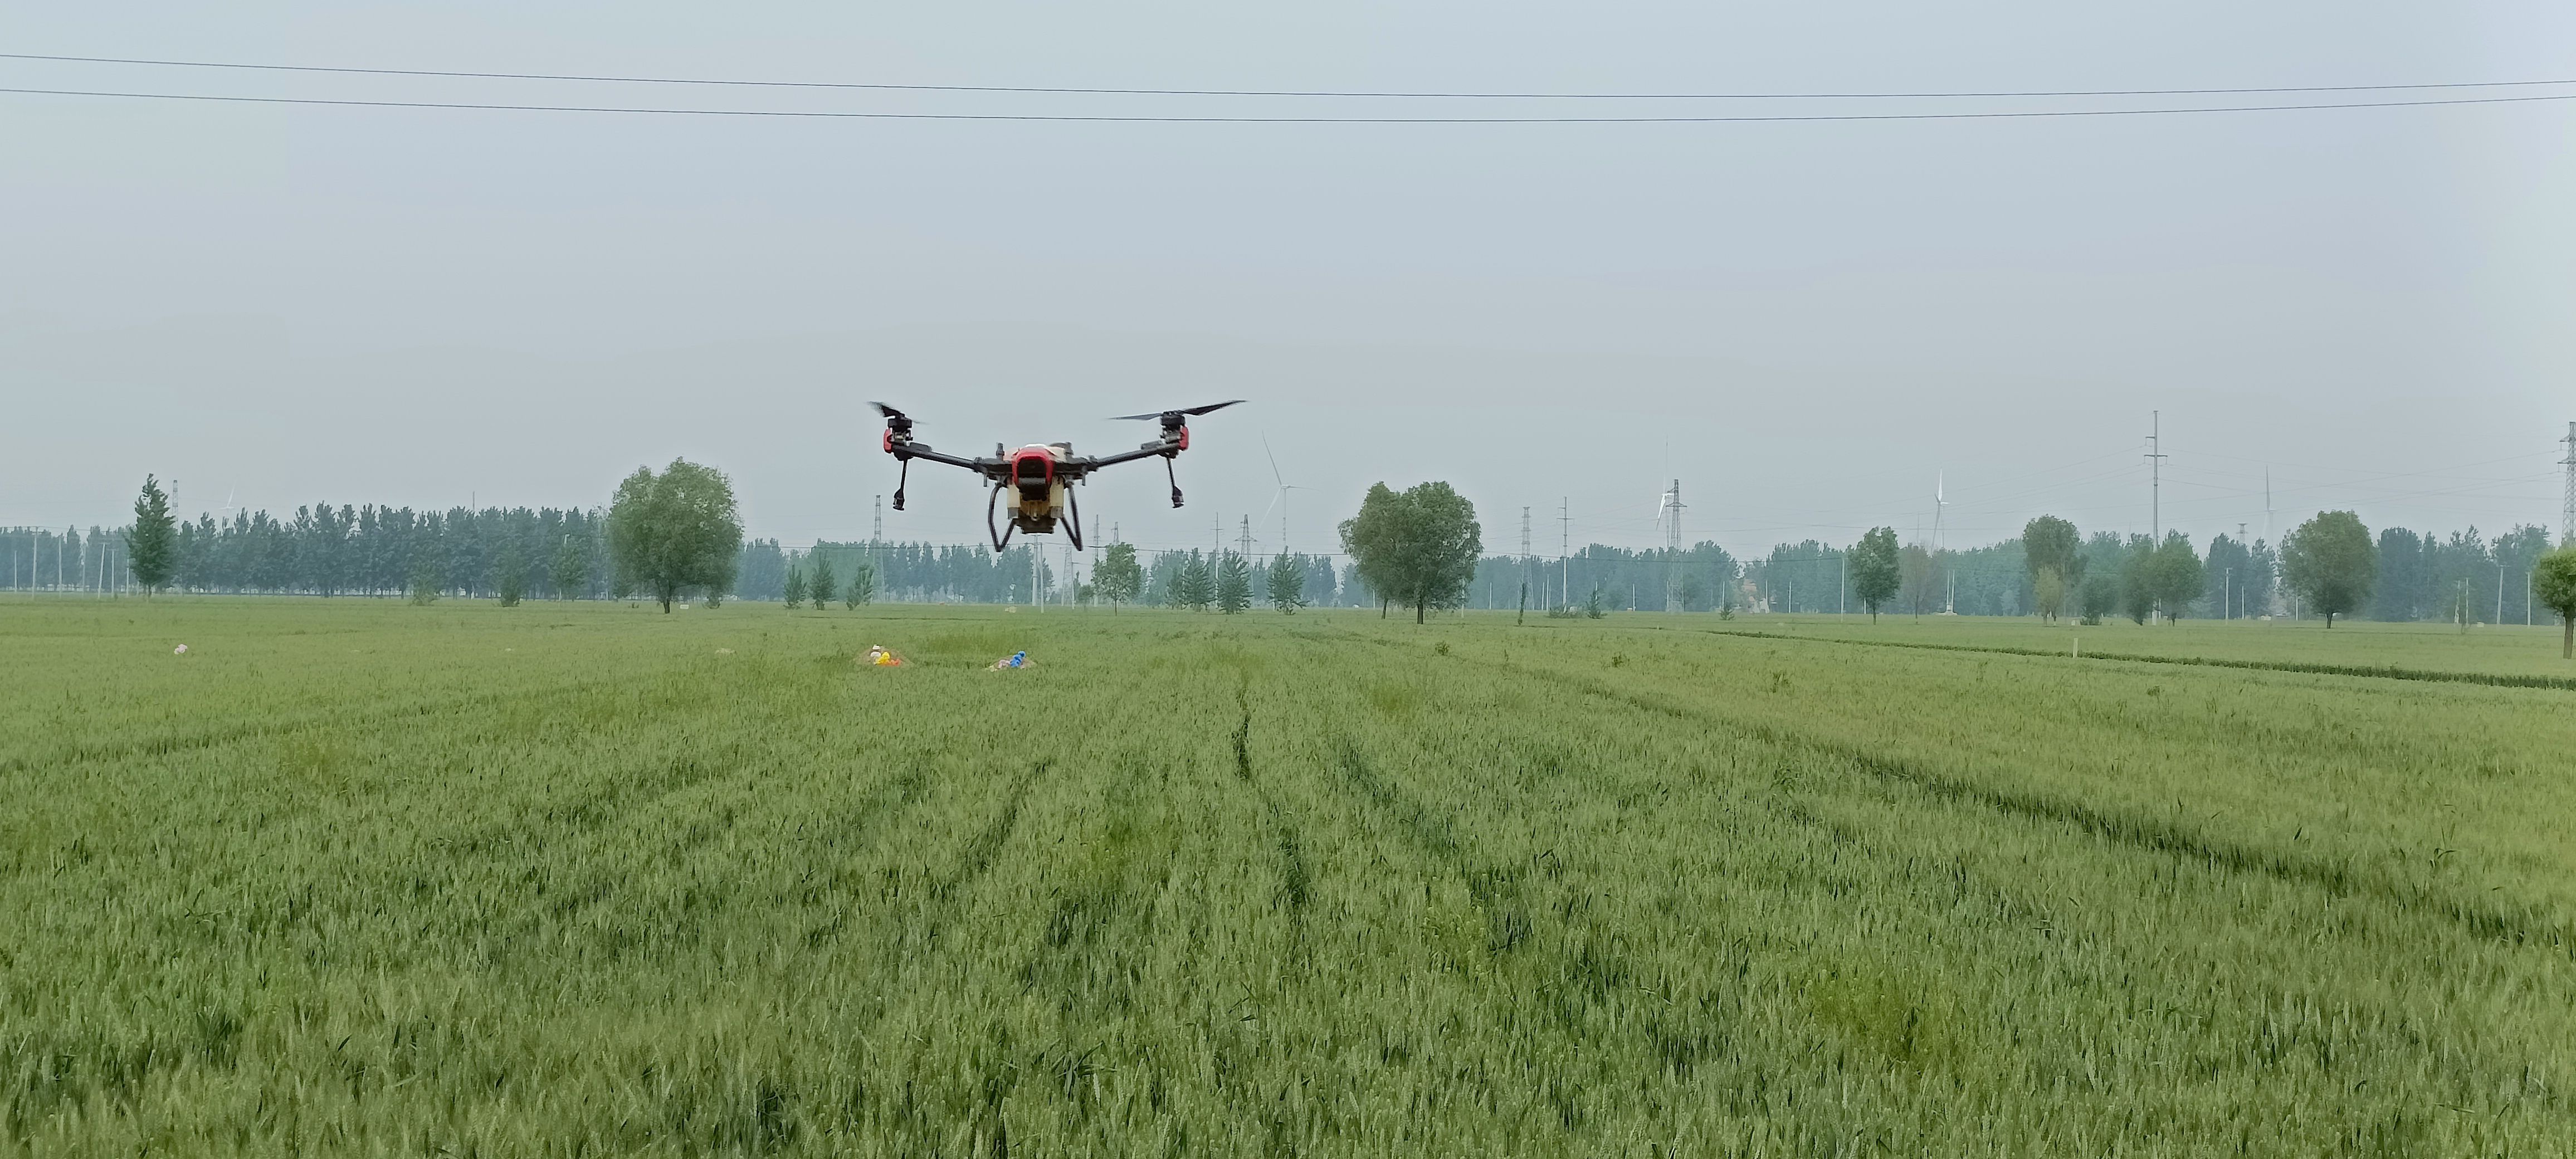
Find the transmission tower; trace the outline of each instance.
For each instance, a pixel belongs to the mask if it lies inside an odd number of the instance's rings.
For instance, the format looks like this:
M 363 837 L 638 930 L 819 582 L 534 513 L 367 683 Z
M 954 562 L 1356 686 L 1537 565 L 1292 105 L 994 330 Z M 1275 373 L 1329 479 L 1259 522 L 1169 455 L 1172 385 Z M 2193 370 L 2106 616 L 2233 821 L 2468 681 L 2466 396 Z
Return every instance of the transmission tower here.
M 1665 612 L 1681 611 L 1681 577 L 1678 567 L 1681 544 L 1681 513 L 1683 509 L 1678 479 L 1674 479 L 1669 490 L 1663 496 L 1659 511 L 1665 534 Z
M 2160 448 L 2160 410 L 2152 412 L 2151 434 L 2149 438 L 2150 449 L 2146 456 L 2151 463 L 2151 544 L 2161 543 L 2160 510 L 2160 475 L 2161 459 L 2165 457 Z
M 2566 467 L 2565 497 L 2562 504 L 2561 547 L 2576 545 L 2576 421 L 2570 421 L 2568 436 L 2563 440 L 2569 448 L 2569 456 L 2561 461 Z
M 1239 536 L 1239 556 L 1248 561 L 1251 555 L 1252 540 L 1248 514 L 1241 517 L 1241 526 Z

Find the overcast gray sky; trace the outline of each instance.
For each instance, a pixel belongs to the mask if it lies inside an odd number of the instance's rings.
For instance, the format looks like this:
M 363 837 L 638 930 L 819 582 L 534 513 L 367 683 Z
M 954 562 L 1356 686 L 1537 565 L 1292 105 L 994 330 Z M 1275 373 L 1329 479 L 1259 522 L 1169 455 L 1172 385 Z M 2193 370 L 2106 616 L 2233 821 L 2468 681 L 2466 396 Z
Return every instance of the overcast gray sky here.
M 1151 432 L 1101 416 L 1243 396 L 1251 403 L 1197 424 L 1176 513 L 1151 463 L 1100 476 L 1086 504 L 1146 546 L 1188 545 L 1273 500 L 1264 436 L 1291 483 L 1291 545 L 1322 549 L 1368 482 L 1449 478 L 1479 505 L 1490 549 L 1514 549 L 1525 504 L 1552 551 L 1562 498 L 1575 542 L 1654 543 L 1657 492 L 1681 477 L 1689 534 L 1739 549 L 1928 520 L 1936 473 L 1946 473 L 1953 544 L 2000 539 L 2043 510 L 2094 528 L 2145 530 L 2150 518 L 2143 435 L 2163 411 L 2166 523 L 2206 535 L 2263 521 L 2267 462 L 2279 527 L 2327 505 L 2422 528 L 2557 521 L 2559 437 L 2576 406 L 2576 101 L 2417 108 L 2021 120 L 1602 125 L 1254 125 L 814 120 L 273 106 L 0 94 L 0 523 L 117 522 L 145 471 L 181 479 L 183 503 L 597 504 L 633 466 L 686 455 L 730 472 L 755 535 L 858 538 L 895 477 L 864 400 L 904 404 L 943 449 L 1068 438 L 1082 451 L 1129 446 Z M 349 66 L 974 85 L 1524 91 L 1929 91 L 2337 85 L 2576 78 L 2576 5 L 1400 3 L 1092 4 L 15 5 L 0 13 L 0 52 Z M 1304 115 L 1856 111 L 1855 102 L 1452 102 L 813 92 L 340 76 L 0 61 L 0 87 L 407 100 L 903 111 Z M 961 543 L 982 533 L 973 480 L 925 468 L 888 534 Z M 1869 111 L 2176 105 L 2153 100 L 1889 102 Z

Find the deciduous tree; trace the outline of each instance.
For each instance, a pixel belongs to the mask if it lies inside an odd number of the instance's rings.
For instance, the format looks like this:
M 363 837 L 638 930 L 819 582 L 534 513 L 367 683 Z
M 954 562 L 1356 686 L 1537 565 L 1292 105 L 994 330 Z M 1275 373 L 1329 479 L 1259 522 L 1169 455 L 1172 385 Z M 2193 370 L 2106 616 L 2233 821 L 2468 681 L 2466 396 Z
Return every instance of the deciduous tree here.
M 2068 594 L 2068 585 L 2063 575 L 2053 567 L 2033 570 L 2032 581 L 2034 608 L 2046 622 L 2054 623 L 2059 617 Z
M 1372 592 L 1393 604 L 1414 606 L 1418 624 L 1425 622 L 1428 608 L 1453 608 L 1464 601 L 1481 549 L 1481 531 L 1471 503 L 1445 482 L 1431 480 L 1399 493 L 1380 483 L 1370 487 L 1359 513 L 1339 526 L 1344 547 L 1355 559 L 1360 577 Z
M 680 592 L 694 588 L 718 594 L 731 588 L 743 532 L 730 482 L 721 472 L 676 458 L 660 475 L 641 467 L 619 486 L 608 517 L 611 544 L 620 574 L 653 596 L 667 614 Z
M 2168 622 L 2180 619 L 2189 602 L 2201 594 L 2204 582 L 2203 566 L 2188 537 L 2178 531 L 2168 532 L 2165 539 L 2154 551 L 2149 567 L 2154 598 Z
M 1918 544 L 1904 545 L 1898 554 L 1901 593 L 1912 614 L 1920 616 L 1928 604 L 1936 601 L 1941 588 L 1936 559 L 1929 550 Z
M 2376 560 L 2370 533 L 2352 511 L 2327 511 L 2304 522 L 2283 541 L 2280 552 L 2283 581 L 2313 609 L 2325 615 L 2330 630 L 2336 615 L 2355 611 L 2369 596 L 2376 573 Z
M 1853 595 L 1858 598 L 1875 622 L 1882 607 L 1896 596 L 1901 582 L 1899 550 L 1893 527 L 1877 527 L 1866 532 L 1852 549 L 1848 559 Z
M 2083 623 L 2097 626 L 2105 616 L 2116 610 L 2120 602 L 2120 585 L 2108 575 L 2095 574 L 2087 576 L 2079 588 L 2076 596 Z
M 2070 522 L 2054 516 L 2043 515 L 2026 522 L 2022 537 L 2026 565 L 2033 585 L 2034 605 L 2045 620 L 2055 621 L 2068 591 L 2081 581 L 2083 571 L 2082 540 L 2077 528 Z M 2042 598 L 2043 590 L 2055 592 L 2053 597 Z M 2044 582 L 2044 577 L 2055 576 L 2054 582 Z
M 1119 604 L 1135 600 L 1145 579 L 1132 544 L 1115 543 L 1107 546 L 1093 572 L 1093 583 L 1098 595 L 1112 603 L 1114 615 Z
M 783 599 L 785 608 L 791 610 L 799 609 L 807 597 L 809 589 L 809 583 L 802 568 L 791 566 L 784 586 Z
M 2558 614 L 2562 620 L 2562 659 L 2576 658 L 2576 548 L 2562 548 L 2544 553 L 2534 562 L 2531 579 L 2533 598 L 2541 605 Z

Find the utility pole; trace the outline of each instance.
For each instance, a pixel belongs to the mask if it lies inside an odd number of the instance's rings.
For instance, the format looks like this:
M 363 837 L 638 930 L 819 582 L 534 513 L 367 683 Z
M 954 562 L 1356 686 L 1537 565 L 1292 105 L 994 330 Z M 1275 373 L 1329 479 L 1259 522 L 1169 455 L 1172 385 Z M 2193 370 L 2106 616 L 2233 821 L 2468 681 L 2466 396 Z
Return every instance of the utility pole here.
M 1570 554 L 1570 498 L 1561 496 L 1560 526 L 1561 530 L 1560 559 L 1560 603 L 1570 604 L 1570 569 L 1567 561 Z
M 1680 611 L 1681 599 L 1680 593 L 1681 577 L 1678 568 L 1681 538 L 1680 520 L 1683 504 L 1679 496 L 1679 480 L 1675 478 L 1662 503 L 1665 527 L 1665 612 Z
M 1520 557 L 1523 587 L 1522 592 L 1523 614 L 1525 619 L 1527 587 L 1533 566 L 1532 559 L 1532 508 L 1525 504 L 1522 515 L 1520 534 Z

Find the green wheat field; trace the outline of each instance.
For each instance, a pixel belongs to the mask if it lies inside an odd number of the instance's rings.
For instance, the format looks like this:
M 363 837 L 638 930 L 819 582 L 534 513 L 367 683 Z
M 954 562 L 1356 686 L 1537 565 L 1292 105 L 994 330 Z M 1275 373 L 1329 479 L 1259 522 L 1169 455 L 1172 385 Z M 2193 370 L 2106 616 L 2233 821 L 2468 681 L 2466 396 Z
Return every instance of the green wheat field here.
M 1616 615 L 1599 622 L 1454 615 L 1420 628 L 1363 611 L 1223 616 L 1097 609 L 697 607 L 184 599 L 0 603 L 0 1152 L 42 1155 L 2428 1155 L 2569 1155 L 2576 1141 L 2576 690 L 2470 679 L 2576 677 L 2551 629 L 2232 623 L 2070 629 L 1947 620 Z M 893 671 L 853 663 L 874 642 L 911 658 Z M 1001 674 L 983 666 L 1025 647 L 1038 666 Z

